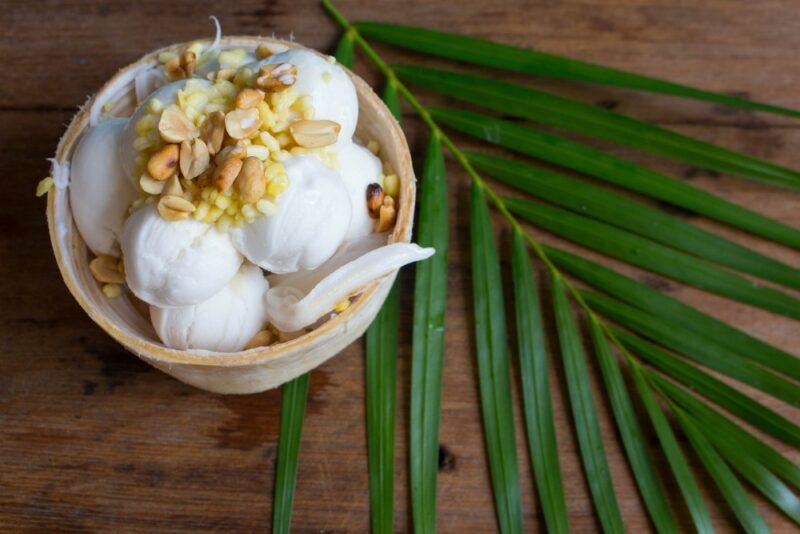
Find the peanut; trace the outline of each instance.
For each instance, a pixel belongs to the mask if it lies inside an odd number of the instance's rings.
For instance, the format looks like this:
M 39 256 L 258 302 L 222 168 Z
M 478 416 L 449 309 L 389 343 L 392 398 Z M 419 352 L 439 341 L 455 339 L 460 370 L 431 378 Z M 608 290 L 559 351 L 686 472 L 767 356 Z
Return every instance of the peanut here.
M 212 175 L 212 182 L 219 192 L 226 192 L 232 185 L 242 168 L 243 164 L 242 159 L 235 157 L 230 157 L 217 167 Z
M 264 44 L 259 44 L 255 51 L 256 57 L 259 60 L 264 59 L 272 55 L 272 50 L 268 46 Z
M 209 154 L 213 155 L 218 153 L 222 147 L 225 134 L 225 114 L 221 111 L 215 111 L 206 117 L 200 129 L 200 138 L 206 143 Z
M 175 172 L 178 166 L 179 154 L 179 148 L 177 144 L 167 144 L 156 152 L 148 161 L 147 166 L 147 171 L 153 179 L 161 181 L 165 180 Z
M 160 181 L 154 179 L 146 173 L 145 173 L 140 176 L 139 182 L 140 188 L 146 193 L 153 195 L 159 195 L 163 190 L 165 185 L 165 181 Z
M 181 65 L 186 74 L 187 77 L 191 77 L 194 73 L 196 69 L 196 54 L 191 51 L 186 51 L 181 57 Z
M 236 185 L 239 196 L 242 201 L 248 203 L 253 203 L 260 199 L 264 194 L 266 187 L 266 181 L 264 175 L 263 163 L 257 157 L 247 157 L 244 161 L 241 170 L 236 179 Z
M 238 140 L 248 138 L 257 132 L 261 124 L 261 119 L 258 110 L 254 108 L 247 109 L 236 109 L 225 114 L 225 124 L 226 130 L 231 137 Z
M 264 101 L 265 96 L 264 92 L 256 89 L 246 88 L 239 92 L 235 100 L 235 107 L 242 109 L 255 108 L 260 102 Z
M 182 188 L 177 174 L 173 174 L 169 179 L 167 179 L 163 188 L 161 194 L 165 196 L 172 195 L 176 196 L 180 196 L 184 193 Z
M 168 195 L 166 196 L 162 196 L 158 203 L 157 208 L 160 215 L 165 219 L 169 221 L 175 221 L 188 218 L 189 214 L 195 210 L 195 206 L 190 202 L 182 197 L 173 195 Z
M 180 166 L 181 172 L 185 178 L 191 180 L 204 172 L 208 168 L 210 160 L 210 155 L 206 143 L 200 138 L 190 140 L 186 140 L 181 143 L 180 152 Z
M 282 63 L 280 64 L 270 64 L 262 66 L 257 77 L 256 82 L 257 87 L 268 92 L 274 92 L 282 90 L 292 85 L 296 82 L 297 74 L 297 70 L 296 66 L 289 63 Z
M 341 126 L 336 122 L 328 120 L 310 120 L 302 119 L 292 123 L 289 128 L 293 138 L 299 146 L 307 148 L 317 148 L 331 145 L 336 143 Z
M 181 66 L 181 59 L 179 56 L 175 56 L 164 64 L 164 68 L 167 75 L 170 81 L 174 81 L 185 78 L 186 74 L 185 70 Z
M 396 211 L 393 198 L 389 196 L 385 196 L 384 201 L 379 210 L 379 220 L 376 228 L 376 232 L 383 232 L 389 230 L 394 225 L 396 218 Z
M 118 269 L 117 264 L 117 259 L 111 256 L 102 255 L 93 259 L 89 265 L 90 270 L 94 278 L 99 282 L 106 284 L 121 284 L 126 281 Z
M 177 143 L 197 137 L 199 133 L 198 129 L 192 121 L 175 105 L 171 105 L 163 111 L 158 124 L 158 128 L 162 138 L 166 141 L 172 143 Z

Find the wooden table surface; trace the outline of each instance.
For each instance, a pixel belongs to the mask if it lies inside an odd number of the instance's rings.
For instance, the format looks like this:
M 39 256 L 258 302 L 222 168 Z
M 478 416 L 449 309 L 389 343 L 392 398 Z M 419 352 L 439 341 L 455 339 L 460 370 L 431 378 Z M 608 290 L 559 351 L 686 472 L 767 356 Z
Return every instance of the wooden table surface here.
M 62 283 L 50 250 L 42 200 L 32 197 L 36 182 L 48 173 L 47 159 L 76 108 L 116 70 L 152 48 L 210 35 L 209 13 L 218 16 L 226 33 L 291 35 L 306 45 L 331 51 L 339 32 L 315 1 L 280 0 L 190 1 L 44 1 L 4 0 L 0 6 L 0 56 L 7 66 L 0 82 L 0 169 L 7 188 L 0 212 L 0 531 L 269 531 L 280 400 L 279 390 L 251 396 L 217 396 L 183 385 L 126 353 L 86 316 Z M 338 5 L 349 18 L 387 20 L 457 31 L 589 60 L 800 109 L 800 45 L 795 0 L 592 0 L 503 2 L 406 0 L 340 1 Z M 441 532 L 484 532 L 496 529 L 482 435 L 470 310 L 468 186 L 464 173 L 449 164 L 452 244 L 441 433 L 438 521 Z M 312 373 L 292 527 L 299 532 L 367 532 L 368 500 L 364 419 L 363 342 L 358 342 Z M 800 169 L 800 121 L 603 88 L 539 80 L 536 84 L 609 107 Z M 615 153 L 629 156 L 796 226 L 800 226 L 800 194 L 615 149 Z M 788 350 L 799 350 L 798 323 L 684 287 L 629 268 L 635 276 Z M 560 366 L 555 364 L 553 391 L 571 526 L 581 533 L 598 529 L 576 451 Z M 398 389 L 399 412 L 395 527 L 409 532 L 406 458 L 412 281 L 409 270 L 403 274 Z M 597 402 L 625 524 L 632 533 L 650 529 L 609 416 L 608 404 Z M 525 530 L 542 530 L 523 434 L 517 427 Z M 800 254 L 677 211 L 681 215 L 800 267 Z M 733 530 L 736 523 L 707 479 L 702 479 L 714 519 L 722 530 Z M 791 531 L 792 525 L 761 499 L 758 506 L 776 531 Z M 424 146 L 426 133 L 406 114 L 407 134 L 417 155 Z M 426 61 L 417 56 L 379 47 L 387 58 Z M 784 405 L 756 395 L 795 422 L 799 417 Z M 363 60 L 356 67 L 369 81 L 379 81 Z M 499 231 L 507 271 L 508 233 Z M 775 445 L 797 460 L 797 452 Z

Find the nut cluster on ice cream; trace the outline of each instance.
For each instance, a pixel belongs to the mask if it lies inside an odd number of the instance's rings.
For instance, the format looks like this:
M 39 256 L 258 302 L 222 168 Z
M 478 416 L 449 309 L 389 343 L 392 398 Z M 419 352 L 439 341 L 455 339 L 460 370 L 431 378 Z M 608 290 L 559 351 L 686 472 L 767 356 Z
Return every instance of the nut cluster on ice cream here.
M 138 298 L 148 304 L 153 328 L 166 346 L 177 349 L 234 352 L 295 337 L 348 306 L 364 285 L 403 265 L 429 257 L 434 251 L 405 243 L 387 244 L 387 231 L 394 227 L 400 182 L 389 166 L 380 160 L 378 143 L 358 144 L 354 138 L 358 117 L 358 97 L 349 75 L 332 59 L 301 49 L 274 51 L 264 44 L 255 49 L 206 47 L 198 42 L 177 53 L 161 53 L 158 66 L 134 80 L 138 105 L 131 117 L 100 117 L 83 137 L 72 158 L 69 175 L 69 199 L 76 226 L 94 256 L 89 267 L 108 297 Z

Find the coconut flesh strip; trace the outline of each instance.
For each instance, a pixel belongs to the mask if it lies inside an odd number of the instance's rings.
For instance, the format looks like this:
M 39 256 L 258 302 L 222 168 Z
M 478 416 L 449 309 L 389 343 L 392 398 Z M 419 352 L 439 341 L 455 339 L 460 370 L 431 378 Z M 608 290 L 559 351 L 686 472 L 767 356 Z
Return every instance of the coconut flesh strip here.
M 161 87 L 169 83 L 169 82 L 162 66 L 156 63 L 148 69 L 143 70 L 137 73 L 134 79 L 134 88 L 136 97 L 137 105 L 141 104 L 154 92 Z
M 136 78 L 153 67 L 153 63 L 143 63 L 129 70 L 114 80 L 113 84 L 104 88 L 102 93 L 92 102 L 89 115 L 89 122 L 90 126 L 94 126 L 100 123 L 103 115 L 106 110 L 106 105 L 116 102 L 131 90 L 131 86 L 135 84 Z
M 341 301 L 356 293 L 365 285 L 407 264 L 426 259 L 435 253 L 434 248 L 423 248 L 413 243 L 393 243 L 363 253 L 364 249 L 375 243 L 373 236 L 368 236 L 363 243 L 354 242 L 343 247 L 338 254 L 331 259 L 328 266 L 321 266 L 318 273 L 309 273 L 306 277 L 298 273 L 287 276 L 288 280 L 281 280 L 281 275 L 273 275 L 270 279 L 272 286 L 267 293 L 267 314 L 271 323 L 282 331 L 293 332 L 300 330 L 312 324 L 329 312 Z

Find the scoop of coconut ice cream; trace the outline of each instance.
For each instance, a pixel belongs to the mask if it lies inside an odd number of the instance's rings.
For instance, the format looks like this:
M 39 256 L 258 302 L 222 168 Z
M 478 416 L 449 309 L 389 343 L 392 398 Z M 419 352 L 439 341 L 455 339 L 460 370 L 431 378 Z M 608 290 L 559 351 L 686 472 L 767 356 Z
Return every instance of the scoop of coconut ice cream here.
M 151 105 L 154 100 L 159 102 L 159 107 L 165 108 L 178 102 L 178 92 L 185 88 L 188 82 L 199 87 L 208 87 L 212 85 L 210 81 L 203 79 L 191 78 L 177 81 L 163 86 L 153 92 L 141 102 L 132 115 L 121 136 L 118 147 L 121 163 L 125 173 L 133 184 L 137 184 L 139 178 L 136 174 L 136 159 L 140 152 L 137 148 L 136 140 L 140 137 L 136 130 L 140 121 L 150 114 L 154 115 Z M 154 137 L 152 141 L 158 140 L 159 133 L 157 128 L 150 133 Z M 154 119 L 156 127 L 158 121 Z
M 118 237 L 121 232 L 129 206 L 138 196 L 136 189 L 127 179 L 121 167 L 117 146 L 127 123 L 127 119 L 109 119 L 91 128 L 80 142 L 71 161 L 70 184 L 69 189 L 70 203 L 75 222 L 81 235 L 88 246 L 95 254 L 119 255 Z
M 126 222 L 121 238 L 121 245 L 125 260 L 126 282 L 135 295 L 149 304 L 165 308 L 193 305 L 205 301 L 223 289 L 239 270 L 242 258 L 233 246 L 227 234 L 217 231 L 213 225 L 189 219 L 177 221 L 168 221 L 162 218 L 153 206 L 149 205 L 135 212 Z
M 382 170 L 381 160 L 366 148 L 355 143 L 349 143 L 337 152 L 337 160 L 339 164 L 339 173 L 347 189 L 350 198 L 352 211 L 351 220 L 345 239 L 350 240 L 368 235 L 374 231 L 375 221 L 370 215 L 367 206 L 366 191 L 369 184 L 377 183 Z
M 297 68 L 296 80 L 292 88 L 300 96 L 310 96 L 314 111 L 313 120 L 330 120 L 338 123 L 341 127 L 338 137 L 337 145 L 349 143 L 355 131 L 358 118 L 358 99 L 354 84 L 344 70 L 334 62 L 330 62 L 316 54 L 307 50 L 293 49 L 272 56 L 247 66 L 257 73 L 262 65 L 289 63 Z
M 252 264 L 246 263 L 226 286 L 211 298 L 197 305 L 166 309 L 150 306 L 150 314 L 154 328 L 166 346 L 177 349 L 200 349 L 224 352 L 240 351 L 255 334 L 263 328 L 266 322 L 266 293 L 269 286 L 260 269 Z
M 289 183 L 288 188 L 277 197 L 275 213 L 268 216 L 262 216 L 246 226 L 229 230 L 233 244 L 248 260 L 274 273 L 286 273 L 314 269 L 331 257 L 342 242 L 350 224 L 351 212 L 350 200 L 346 189 L 339 176 L 310 154 L 287 159 L 284 163 Z

